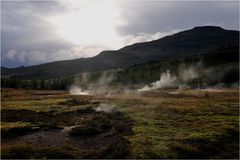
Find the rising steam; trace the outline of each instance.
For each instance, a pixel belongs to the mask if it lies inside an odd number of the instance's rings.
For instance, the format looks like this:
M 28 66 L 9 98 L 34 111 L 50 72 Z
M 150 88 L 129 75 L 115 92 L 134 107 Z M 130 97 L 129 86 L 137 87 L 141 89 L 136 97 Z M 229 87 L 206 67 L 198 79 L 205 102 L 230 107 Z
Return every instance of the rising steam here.
M 83 91 L 81 87 L 73 85 L 72 85 L 69 90 L 70 94 L 73 95 L 89 95 L 89 92 L 87 91 Z
M 150 84 L 145 86 L 137 91 L 147 91 L 156 89 L 181 88 L 199 88 L 199 89 L 212 87 L 215 88 L 239 88 L 239 81 L 238 77 L 231 75 L 237 75 L 239 70 L 231 66 L 219 69 L 220 68 L 208 67 L 203 67 L 201 63 L 200 63 L 188 64 L 189 65 L 183 64 L 178 67 L 180 68 L 175 68 L 174 72 L 169 70 L 164 71 L 160 75 L 160 79 Z M 118 88 L 126 94 L 132 94 L 136 91 L 132 92 L 135 88 L 132 84 L 123 86 L 120 82 L 117 87 L 112 85 L 115 81 L 117 76 L 115 76 L 115 72 L 110 71 L 106 71 L 101 73 L 83 73 L 75 79 L 73 85 L 69 88 L 70 94 L 74 95 L 78 95 L 99 94 L 109 96 L 120 93 L 119 90 L 112 90 Z
M 95 110 L 98 112 L 105 112 L 109 113 L 114 111 L 116 107 L 115 105 L 111 104 L 101 103 Z
M 168 70 L 160 75 L 160 80 L 157 81 L 152 83 L 149 85 L 147 85 L 140 89 L 137 90 L 140 91 L 148 91 L 154 89 L 174 88 L 186 88 L 188 87 L 187 82 L 189 82 L 189 81 L 199 77 L 197 70 L 199 68 L 200 64 L 199 65 L 187 67 L 183 66 L 182 65 L 179 69 L 178 76 L 174 75 L 176 74 L 171 74 L 169 70 Z
M 70 94 L 75 95 L 81 95 L 98 94 L 103 94 L 107 95 L 111 94 L 110 91 L 109 86 L 110 88 L 110 84 L 113 80 L 114 79 L 114 75 L 110 72 L 104 72 L 96 79 L 98 80 L 91 80 L 90 76 L 91 76 L 90 74 L 86 73 L 81 74 L 81 76 L 75 78 L 74 84 L 69 88 L 69 90 Z
M 149 87 L 148 85 L 138 90 L 139 91 L 147 91 L 152 89 L 165 88 L 169 88 L 176 87 L 177 83 L 177 77 L 173 75 L 171 75 L 169 71 L 168 69 L 166 73 L 162 73 L 160 77 L 160 80 L 155 82 L 153 82 Z

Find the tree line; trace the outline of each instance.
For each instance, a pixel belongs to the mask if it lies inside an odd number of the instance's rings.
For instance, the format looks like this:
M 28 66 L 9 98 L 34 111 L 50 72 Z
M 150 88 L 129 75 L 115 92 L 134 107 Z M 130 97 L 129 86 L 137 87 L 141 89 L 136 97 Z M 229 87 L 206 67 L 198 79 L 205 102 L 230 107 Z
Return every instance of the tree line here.
M 17 88 L 26 89 L 38 89 L 42 90 L 46 89 L 55 90 L 63 90 L 68 88 L 73 82 L 73 80 L 69 78 L 63 78 L 47 79 L 23 79 L 11 78 L 7 77 L 9 78 L 1 78 L 1 87 L 4 88 L 12 88 L 19 89 Z

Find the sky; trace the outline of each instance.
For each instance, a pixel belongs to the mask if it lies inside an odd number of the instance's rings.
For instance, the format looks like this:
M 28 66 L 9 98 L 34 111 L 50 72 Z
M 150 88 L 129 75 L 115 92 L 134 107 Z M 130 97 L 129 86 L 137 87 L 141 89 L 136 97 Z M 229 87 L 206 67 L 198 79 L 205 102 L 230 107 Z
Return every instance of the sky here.
M 97 0 L 70 0 L 48 1 L 14 1 L 6 0 L 1 2 L 1 66 L 9 67 L 13 67 L 35 65 L 55 61 L 82 58 L 95 56 L 104 50 L 115 50 L 134 43 L 155 40 L 163 37 L 169 35 L 198 26 L 213 25 L 232 30 L 239 30 L 239 1 L 143 1 L 115 1 L 107 0 L 103 1 Z

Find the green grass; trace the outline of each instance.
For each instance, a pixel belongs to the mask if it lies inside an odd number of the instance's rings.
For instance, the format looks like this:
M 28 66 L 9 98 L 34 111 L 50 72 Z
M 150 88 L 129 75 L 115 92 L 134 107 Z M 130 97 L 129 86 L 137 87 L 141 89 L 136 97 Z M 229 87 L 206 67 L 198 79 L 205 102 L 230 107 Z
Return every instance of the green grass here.
M 2 110 L 7 109 L 24 109 L 36 111 L 48 111 L 55 110 L 59 107 L 58 103 L 65 101 L 67 99 L 46 99 L 42 100 L 29 100 L 11 101 L 2 101 L 1 106 L 1 108 Z
M 238 103 L 238 97 L 213 98 L 207 99 L 186 97 L 182 98 L 167 98 L 169 97 L 161 98 L 156 98 L 148 97 L 150 98 L 138 99 L 140 100 L 134 99 L 134 103 L 125 99 L 116 100 L 121 109 L 133 120 L 133 135 L 127 137 L 131 144 L 131 158 L 209 158 L 238 158 L 238 147 L 237 138 L 231 135 L 232 131 L 238 134 L 239 110 L 236 106 Z M 226 144 L 225 148 L 230 153 L 232 153 L 232 157 L 228 154 L 220 154 L 227 152 L 219 146 Z
M 9 110 L 7 109 L 15 110 L 19 110 L 24 109 L 39 112 L 49 112 L 53 111 L 58 113 L 74 111 L 75 110 L 87 108 L 87 107 L 92 106 L 91 104 L 81 105 L 70 106 L 68 105 L 62 105 L 61 103 L 65 102 L 69 99 L 46 99 L 42 100 L 28 100 L 10 101 L 2 101 L 1 108 L 3 110 Z
M 33 125 L 29 122 L 17 121 L 19 122 L 1 122 L 1 129 L 6 129 L 17 128 L 26 127 L 30 127 Z

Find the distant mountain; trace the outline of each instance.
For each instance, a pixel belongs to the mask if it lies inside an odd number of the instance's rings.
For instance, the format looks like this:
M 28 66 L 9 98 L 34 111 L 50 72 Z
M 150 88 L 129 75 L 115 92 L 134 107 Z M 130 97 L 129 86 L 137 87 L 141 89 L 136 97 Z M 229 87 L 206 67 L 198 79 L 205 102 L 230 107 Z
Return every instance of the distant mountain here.
M 147 84 L 151 84 L 152 82 L 159 81 L 160 75 L 169 71 L 173 77 L 175 76 L 181 79 L 185 86 L 191 86 L 192 88 L 219 87 L 232 87 L 237 88 L 239 83 L 239 46 L 233 47 L 223 47 L 210 52 L 198 54 L 190 55 L 183 55 L 179 56 L 162 58 L 161 60 L 155 60 L 140 64 L 125 68 L 125 69 L 117 71 L 115 84 L 123 84 L 124 87 L 130 84 L 131 88 L 135 85 Z M 190 79 L 186 81 L 181 77 L 191 77 L 191 75 L 195 75 L 197 77 Z
M 168 56 L 173 55 L 173 56 L 178 55 L 188 55 L 192 54 L 208 52 L 216 49 L 220 47 L 226 47 L 238 45 L 239 39 L 239 31 L 234 31 L 222 29 L 221 27 L 209 26 L 202 27 L 196 27 L 190 30 L 185 31 L 153 41 L 149 42 L 134 44 L 123 48 L 118 51 L 134 53 L 138 55 L 147 56 L 159 57 L 160 55 L 164 55 Z
M 27 67 L 9 68 L 1 67 L 2 76 L 13 76 L 21 78 L 51 78 L 64 76 L 71 75 L 83 72 L 92 72 L 118 68 L 123 68 L 131 66 L 137 64 L 145 63 L 149 61 L 156 60 L 160 60 L 164 58 L 168 58 L 179 56 L 193 56 L 214 51 L 220 48 L 235 47 L 239 48 L 239 31 L 227 30 L 220 27 L 212 26 L 205 26 L 201 27 L 196 27 L 192 29 L 188 30 L 169 36 L 156 40 L 142 43 L 138 43 L 124 47 L 118 50 L 110 51 L 104 51 L 94 57 L 88 58 L 83 58 L 72 60 L 60 61 L 54 62 L 33 66 Z

